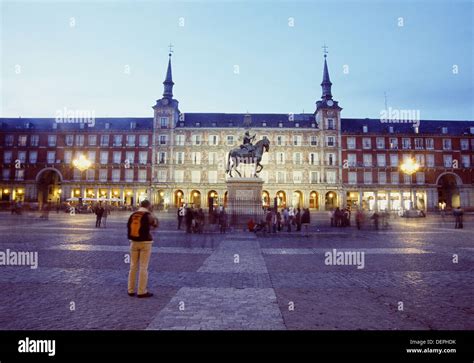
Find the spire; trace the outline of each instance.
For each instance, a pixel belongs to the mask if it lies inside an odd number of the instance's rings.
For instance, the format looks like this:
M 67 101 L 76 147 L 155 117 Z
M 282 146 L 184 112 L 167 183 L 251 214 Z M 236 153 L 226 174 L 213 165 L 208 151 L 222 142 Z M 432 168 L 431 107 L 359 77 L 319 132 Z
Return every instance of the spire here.
M 163 97 L 168 99 L 172 99 L 173 97 L 173 87 L 174 83 L 172 79 L 171 57 L 172 55 L 171 44 L 170 46 L 169 59 L 165 82 L 163 82 L 164 86 L 164 90 Z
M 332 84 L 330 80 L 327 63 L 326 56 L 327 58 L 327 51 L 325 51 L 324 58 L 323 80 L 321 84 L 322 88 L 322 97 L 320 97 L 324 100 L 327 100 L 332 99 L 331 88 Z

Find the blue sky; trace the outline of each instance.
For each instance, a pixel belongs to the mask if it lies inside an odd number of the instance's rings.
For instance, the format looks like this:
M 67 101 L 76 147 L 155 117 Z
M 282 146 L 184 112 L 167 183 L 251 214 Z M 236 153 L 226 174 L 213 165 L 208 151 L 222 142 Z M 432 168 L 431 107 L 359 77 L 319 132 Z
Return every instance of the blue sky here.
M 343 108 L 342 117 L 379 117 L 384 105 L 384 91 L 390 107 L 404 109 L 420 109 L 422 119 L 474 120 L 473 29 L 474 10 L 472 1 L 335 1 L 1 1 L 1 74 L 0 117 L 52 117 L 62 108 L 94 110 L 97 117 L 153 116 L 151 107 L 162 94 L 170 41 L 174 46 L 173 64 L 174 92 L 182 112 L 238 112 L 265 113 L 314 112 L 315 102 L 320 98 L 323 61 L 321 46 L 325 43 L 329 46 L 328 62 L 334 97 Z M 294 27 L 289 26 L 289 18 L 294 18 Z M 239 66 L 239 74 L 234 73 L 234 65 Z M 458 66 L 458 74 L 453 73 L 453 65 Z M 70 26 L 71 18 L 75 18 L 75 27 Z M 128 64 L 131 74 L 123 72 Z M 346 64 L 350 73 L 343 73 Z

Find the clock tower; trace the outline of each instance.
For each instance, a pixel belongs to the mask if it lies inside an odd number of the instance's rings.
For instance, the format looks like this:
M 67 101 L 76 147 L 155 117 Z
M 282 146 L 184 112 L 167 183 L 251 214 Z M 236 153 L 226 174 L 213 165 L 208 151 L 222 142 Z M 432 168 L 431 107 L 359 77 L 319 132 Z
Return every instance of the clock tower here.
M 174 162 L 174 153 L 175 131 L 181 116 L 178 106 L 179 102 L 173 98 L 173 89 L 174 83 L 172 79 L 172 67 L 171 63 L 172 51 L 170 46 L 168 65 L 165 79 L 163 83 L 164 87 L 163 97 L 157 100 L 153 108 L 154 112 L 153 131 L 153 143 L 152 182 L 152 196 L 154 204 L 165 204 L 170 202 L 173 196 L 170 193 L 170 187 L 168 182 L 174 178 L 174 172 L 173 168 Z
M 321 85 L 322 89 L 322 93 L 321 100 L 316 101 L 315 119 L 319 129 L 320 151 L 320 159 L 322 163 L 320 170 L 322 182 L 326 184 L 323 188 L 325 195 L 325 201 L 326 206 L 332 208 L 336 206 L 342 207 L 346 207 L 346 196 L 342 186 L 342 174 L 341 129 L 340 112 L 342 109 L 333 98 L 331 89 L 332 85 L 330 80 L 327 62 L 327 55 L 326 46 L 324 46 L 324 60 L 323 77 Z M 338 195 L 335 198 L 334 194 Z
M 157 100 L 155 106 L 153 106 L 154 112 L 154 129 L 167 128 L 175 128 L 178 121 L 180 113 L 178 107 L 179 102 L 173 98 L 173 89 L 174 83 L 172 79 L 172 71 L 171 60 L 172 52 L 170 48 L 168 65 L 165 79 L 163 83 L 164 87 L 163 97 Z

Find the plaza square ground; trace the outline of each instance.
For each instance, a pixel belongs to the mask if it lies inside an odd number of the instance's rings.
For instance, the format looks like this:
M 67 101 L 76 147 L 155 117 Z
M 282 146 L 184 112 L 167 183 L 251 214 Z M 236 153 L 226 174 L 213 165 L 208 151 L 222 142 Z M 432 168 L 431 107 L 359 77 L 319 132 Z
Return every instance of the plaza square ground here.
M 125 224 L 129 213 L 115 211 L 108 219 L 106 228 L 95 228 L 95 215 L 51 213 L 47 222 L 35 214 L 14 215 L 0 213 L 0 251 L 38 251 L 38 269 L 25 266 L 0 266 L 0 329 L 151 329 L 292 329 L 350 329 L 423 329 L 474 329 L 474 216 L 465 216 L 465 229 L 454 229 L 453 216 L 442 218 L 434 215 L 418 219 L 391 218 L 390 228 L 377 231 L 370 228 L 359 231 L 354 227 L 331 228 L 326 213 L 313 214 L 309 235 L 284 232 L 262 236 L 234 229 L 223 235 L 211 230 L 201 235 L 178 232 L 174 213 L 157 213 L 162 225 L 154 233 L 155 241 L 149 269 L 149 290 L 155 294 L 151 299 L 139 299 L 128 296 L 126 288 L 129 265 L 125 262 L 128 248 Z M 325 264 L 325 252 L 334 250 L 365 252 L 365 268 Z

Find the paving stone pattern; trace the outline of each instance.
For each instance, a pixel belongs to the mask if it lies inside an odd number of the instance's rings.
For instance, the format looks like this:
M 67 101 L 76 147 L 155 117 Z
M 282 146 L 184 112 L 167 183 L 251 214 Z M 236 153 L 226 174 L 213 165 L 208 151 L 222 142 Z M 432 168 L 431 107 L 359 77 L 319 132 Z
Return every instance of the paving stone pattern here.
M 284 232 L 260 236 L 237 230 L 222 235 L 213 227 L 200 236 L 176 229 L 175 213 L 159 213 L 160 229 L 154 232 L 154 242 L 149 270 L 149 290 L 155 294 L 151 299 L 139 299 L 127 296 L 126 287 L 129 266 L 126 262 L 129 250 L 125 226 L 128 213 L 115 212 L 108 219 L 106 228 L 95 228 L 94 215 L 51 214 L 46 222 L 33 213 L 17 216 L 0 212 L 0 250 L 38 252 L 38 269 L 32 269 L 28 266 L 0 266 L 0 329 L 56 329 L 207 330 L 234 329 L 243 330 L 372 329 L 474 329 L 474 217 L 466 215 L 464 230 L 454 230 L 454 221 L 431 216 L 421 219 L 390 219 L 391 228 L 387 230 L 344 228 L 330 228 L 324 214 L 316 214 L 308 233 Z M 326 265 L 325 254 L 334 251 L 364 253 L 364 268 L 358 269 L 356 265 Z

